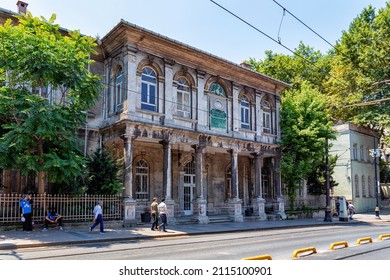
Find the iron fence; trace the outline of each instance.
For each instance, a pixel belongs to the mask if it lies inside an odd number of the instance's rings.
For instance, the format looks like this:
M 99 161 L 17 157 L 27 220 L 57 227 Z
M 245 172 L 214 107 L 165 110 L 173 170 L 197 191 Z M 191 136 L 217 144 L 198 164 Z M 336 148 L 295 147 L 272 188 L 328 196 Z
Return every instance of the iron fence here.
M 34 223 L 43 223 L 48 207 L 54 207 L 58 213 L 62 215 L 65 222 L 85 222 L 93 220 L 93 209 L 98 201 L 101 200 L 104 202 L 103 209 L 103 215 L 105 220 L 118 220 L 122 219 L 123 200 L 121 195 L 81 195 L 77 196 L 65 195 L 36 194 L 32 196 L 32 201 L 33 219 Z M 14 224 L 15 223 L 20 222 L 21 214 L 19 205 L 21 194 L 0 194 L 0 225 Z

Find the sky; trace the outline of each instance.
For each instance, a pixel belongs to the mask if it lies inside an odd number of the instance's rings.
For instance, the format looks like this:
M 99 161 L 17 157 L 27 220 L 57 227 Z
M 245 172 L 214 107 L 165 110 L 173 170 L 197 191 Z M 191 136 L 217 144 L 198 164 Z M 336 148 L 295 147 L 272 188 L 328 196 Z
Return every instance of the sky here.
M 333 47 L 294 18 L 290 13 L 303 22 L 332 45 L 341 37 L 343 30 L 347 31 L 352 20 L 361 13 L 363 9 L 371 5 L 377 10 L 386 6 L 386 0 L 243 0 L 103 0 L 24 0 L 28 5 L 28 10 L 35 16 L 42 16 L 47 19 L 54 13 L 57 17 L 56 21 L 61 27 L 71 30 L 79 30 L 84 35 L 104 37 L 122 19 L 188 45 L 238 64 L 250 58 L 263 59 L 266 50 L 289 55 L 301 42 L 325 53 Z M 0 0 L 0 8 L 17 12 L 16 0 Z M 214 3 L 214 1 L 238 16 L 256 28 L 256 30 L 238 19 Z M 283 13 L 283 9 L 278 4 L 284 7 L 288 12 Z M 279 38 L 284 47 L 276 42 Z

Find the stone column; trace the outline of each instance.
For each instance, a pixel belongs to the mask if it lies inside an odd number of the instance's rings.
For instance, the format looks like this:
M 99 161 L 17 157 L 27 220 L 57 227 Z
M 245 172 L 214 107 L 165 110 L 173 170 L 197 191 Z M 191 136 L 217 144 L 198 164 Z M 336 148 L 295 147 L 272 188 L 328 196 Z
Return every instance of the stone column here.
M 232 130 L 238 132 L 241 127 L 241 116 L 239 104 L 240 104 L 239 99 L 239 90 L 238 85 L 234 84 L 233 83 L 233 87 L 232 110 L 233 126 Z
M 274 165 L 275 171 L 274 169 L 275 177 L 275 187 L 277 200 L 276 202 L 277 206 L 275 210 L 276 210 L 277 214 L 279 214 L 281 219 L 286 219 L 285 208 L 285 204 L 283 196 L 282 198 L 281 185 L 281 174 L 279 170 L 278 172 L 280 165 L 280 157 L 279 155 L 274 157 Z
M 255 160 L 255 197 L 252 203 L 253 211 L 253 215 L 259 217 L 259 220 L 266 220 L 267 218 L 265 211 L 265 200 L 262 196 L 263 191 L 262 190 L 262 172 L 261 174 L 263 159 L 263 154 L 261 153 L 255 153 L 251 155 L 253 155 Z
M 173 67 L 174 61 L 167 59 L 165 59 L 165 86 L 164 90 L 165 94 L 164 99 L 164 115 L 165 117 L 164 124 L 172 124 L 173 117 L 173 113 L 176 112 L 176 104 L 173 100 Z
M 195 149 L 195 187 L 195 197 L 193 203 L 194 210 L 194 214 L 197 215 L 198 222 L 201 224 L 209 223 L 209 220 L 207 216 L 207 202 L 205 198 L 204 199 L 203 188 L 203 150 L 206 146 L 201 143 L 192 147 Z
M 123 194 L 124 202 L 124 215 L 123 226 L 132 226 L 137 224 L 136 217 L 135 218 L 136 212 L 136 201 L 133 197 L 133 170 L 132 166 L 133 154 L 133 150 L 132 143 L 133 145 L 133 140 L 131 136 L 124 135 L 120 138 L 122 138 L 124 145 L 124 159 L 125 163 L 124 178 L 124 190 Z
M 243 222 L 242 207 L 242 201 L 239 197 L 238 176 L 238 151 L 234 149 L 230 150 L 231 156 L 231 166 L 232 172 L 231 176 L 232 190 L 232 194 L 233 198 L 229 201 L 229 203 L 234 210 L 231 218 L 236 222 Z
M 127 74 L 126 79 L 126 83 L 127 87 L 124 89 L 127 89 L 125 93 L 126 98 L 124 101 L 124 113 L 127 118 L 134 118 L 136 113 L 136 106 L 137 106 L 136 102 L 138 93 L 137 86 L 137 67 L 136 58 L 137 48 L 127 45 L 124 48 L 124 60 L 126 68 L 127 68 L 125 72 Z
M 201 131 L 207 131 L 208 129 L 208 115 L 209 113 L 207 108 L 205 111 L 206 105 L 207 103 L 208 105 L 208 96 L 205 92 L 205 75 L 206 73 L 198 69 L 197 73 L 198 93 L 196 96 L 197 100 L 196 101 L 197 102 L 196 107 L 197 108 L 196 115 L 197 122 L 196 126 L 196 130 Z M 193 103 L 195 106 L 195 102 Z
M 168 210 L 170 214 L 168 218 L 169 223 L 173 224 L 175 223 L 174 212 L 174 202 L 172 198 L 172 185 L 171 158 L 172 158 L 171 151 L 171 144 L 169 140 L 165 139 L 159 142 L 162 144 L 163 148 L 163 187 L 165 191 L 165 202 L 167 206 Z

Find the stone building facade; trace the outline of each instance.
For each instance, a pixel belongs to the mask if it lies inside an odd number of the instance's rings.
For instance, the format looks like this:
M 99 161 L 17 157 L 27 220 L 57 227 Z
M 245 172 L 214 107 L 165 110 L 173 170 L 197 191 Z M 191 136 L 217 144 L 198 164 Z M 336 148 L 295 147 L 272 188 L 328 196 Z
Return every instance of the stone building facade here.
M 277 142 L 280 138 L 279 118 L 280 92 L 287 88 L 287 84 L 228 61 L 121 20 L 99 43 L 104 61 L 104 82 L 107 86 L 100 103 L 102 114 L 97 117 L 102 145 L 114 149 L 118 158 L 122 158 L 125 166 L 124 183 L 125 209 L 125 221 L 130 223 L 138 219 L 138 215 L 149 206 L 152 197 L 165 197 L 171 213 L 177 216 L 193 215 L 201 222 L 208 223 L 208 215 L 227 214 L 235 221 L 243 221 L 243 210 L 249 210 L 260 219 L 265 219 L 265 210 L 284 213 L 280 175 L 277 171 L 280 159 Z
M 164 198 L 171 213 L 171 222 L 175 222 L 175 217 L 193 216 L 201 223 L 208 223 L 211 215 L 227 215 L 235 222 L 243 221 L 245 211 L 258 220 L 266 219 L 266 211 L 285 216 L 281 187 L 281 175 L 277 170 L 280 160 L 280 152 L 277 143 L 281 135 L 279 123 L 280 92 L 289 87 L 288 84 L 251 70 L 244 65 L 239 65 L 122 20 L 105 36 L 98 41 L 98 55 L 91 58 L 96 61 L 91 67 L 91 72 L 100 74 L 106 86 L 96 105 L 87 116 L 87 125 L 81 129 L 80 135 L 85 141 L 85 153 L 93 152 L 98 147 L 110 148 L 118 159 L 122 160 L 124 168 L 123 185 L 125 225 L 139 221 L 140 215 L 149 205 L 153 197 Z M 10 174 L 3 176 L 14 182 Z

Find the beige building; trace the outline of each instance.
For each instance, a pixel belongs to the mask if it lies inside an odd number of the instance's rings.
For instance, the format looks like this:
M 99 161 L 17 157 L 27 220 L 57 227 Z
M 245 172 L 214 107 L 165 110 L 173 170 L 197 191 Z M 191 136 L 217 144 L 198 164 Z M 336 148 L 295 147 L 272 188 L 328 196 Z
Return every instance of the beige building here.
M 137 220 L 139 214 L 148 206 L 152 197 L 166 197 L 169 206 L 176 216 L 193 215 L 201 222 L 207 223 L 209 215 L 226 214 L 236 221 L 243 221 L 243 210 L 253 210 L 253 215 L 265 220 L 265 207 L 274 212 L 284 212 L 280 176 L 276 169 L 279 165 L 280 155 L 276 142 L 280 139 L 279 117 L 280 91 L 287 88 L 287 84 L 210 54 L 126 22 L 122 21 L 101 39 L 100 45 L 104 61 L 104 74 L 107 87 L 101 99 L 101 115 L 97 116 L 102 145 L 115 147 L 118 158 L 123 158 L 125 163 L 124 192 L 126 199 L 126 221 Z
M 209 217 L 215 215 L 228 215 L 232 221 L 243 222 L 245 210 L 253 219 L 264 220 L 267 212 L 284 216 L 284 202 L 281 189 L 281 176 L 277 170 L 280 160 L 280 152 L 277 143 L 281 136 L 279 122 L 280 93 L 290 85 L 213 55 L 122 20 L 105 36 L 99 40 L 98 56 L 92 57 L 96 62 L 91 66 L 91 71 L 102 75 L 106 87 L 97 104 L 88 115 L 88 121 L 81 133 L 86 142 L 85 152 L 89 153 L 102 146 L 113 149 L 118 159 L 122 159 L 124 164 L 123 191 L 125 202 L 124 220 L 127 225 L 139 221 L 141 212 L 148 208 L 153 197 L 165 197 L 171 216 L 171 222 L 175 222 L 175 217 L 190 216 L 202 223 L 209 223 Z M 13 181 L 9 173 L 2 181 Z

